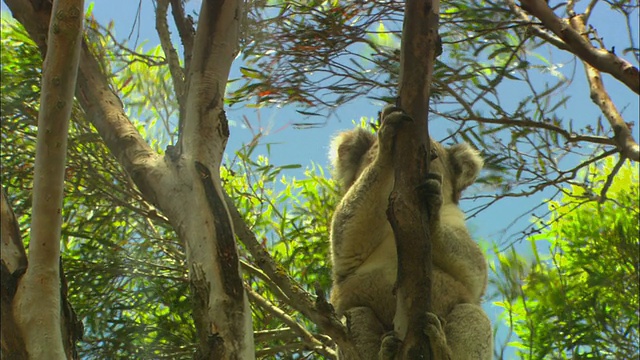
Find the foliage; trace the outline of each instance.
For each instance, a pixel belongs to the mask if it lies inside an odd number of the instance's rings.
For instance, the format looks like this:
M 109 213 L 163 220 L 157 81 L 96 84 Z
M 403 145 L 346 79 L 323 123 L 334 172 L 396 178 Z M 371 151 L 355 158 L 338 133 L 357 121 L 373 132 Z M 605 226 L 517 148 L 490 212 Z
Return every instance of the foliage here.
M 597 198 L 594 192 L 602 189 L 608 181 L 607 176 L 614 167 L 612 161 L 606 161 L 603 167 L 591 166 L 584 176 L 593 188 L 573 186 L 566 189 L 561 200 L 547 202 L 551 213 L 550 226 L 539 234 L 530 237 L 534 259 L 528 267 L 523 257 L 504 255 L 499 257 L 498 274 L 503 280 L 498 285 L 506 300 L 498 304 L 505 309 L 503 316 L 519 339 L 511 344 L 519 349 L 519 355 L 526 359 L 566 359 L 585 358 L 630 359 L 636 357 L 640 340 L 638 310 L 639 306 L 640 226 L 638 221 L 640 217 L 639 166 L 625 162 L 613 180 L 603 204 L 593 200 Z
M 324 294 L 328 294 L 330 286 L 328 255 L 330 213 L 334 207 L 337 197 L 334 183 L 326 178 L 322 168 L 315 166 L 305 171 L 305 177 L 299 180 L 280 175 L 282 171 L 293 166 L 275 166 L 269 163 L 268 157 L 261 157 L 253 161 L 251 154 L 254 148 L 250 145 L 238 153 L 222 171 L 224 186 L 252 231 L 281 267 L 297 283 L 310 292 L 320 289 Z M 252 302 L 257 358 L 269 358 L 277 354 L 286 358 L 309 355 L 304 345 L 297 340 L 299 336 L 298 326 L 313 332 L 317 331 L 317 326 L 297 312 L 290 302 L 245 251 L 241 249 L 241 260 L 248 287 L 263 299 Z M 292 327 L 291 322 L 299 324 Z

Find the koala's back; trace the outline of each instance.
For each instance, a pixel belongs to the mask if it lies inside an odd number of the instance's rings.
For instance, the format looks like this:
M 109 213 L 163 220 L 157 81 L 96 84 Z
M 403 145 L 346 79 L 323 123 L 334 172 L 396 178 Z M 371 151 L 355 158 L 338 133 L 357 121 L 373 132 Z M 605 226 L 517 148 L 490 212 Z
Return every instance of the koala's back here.
M 379 157 L 380 149 L 377 137 L 364 129 L 355 129 L 341 134 L 333 141 L 335 178 L 344 190 L 348 190 L 335 213 L 332 229 L 332 254 L 334 278 L 331 300 L 340 316 L 350 308 L 363 306 L 372 308 L 388 330 L 392 325 L 396 304 L 393 289 L 397 273 L 397 261 L 395 239 L 386 217 L 388 198 L 392 188 L 394 174 L 392 164 L 382 162 Z M 469 176 L 461 176 L 461 169 L 469 168 L 468 161 L 459 161 L 470 156 L 457 156 L 462 152 L 457 149 L 452 153 L 435 141 L 434 146 L 438 153 L 438 159 L 432 162 L 433 169 L 443 175 L 443 196 L 447 205 L 440 209 L 444 221 L 438 234 L 432 234 L 434 257 L 432 280 L 432 294 L 433 312 L 444 318 L 455 304 L 466 303 L 479 304 L 485 282 L 477 279 L 487 275 L 483 256 L 477 244 L 467 235 L 463 212 L 449 210 L 458 207 L 451 202 L 455 199 L 454 193 L 468 185 L 464 179 L 462 184 L 456 181 Z M 458 251 L 468 251 L 472 263 L 479 263 L 478 268 L 468 272 L 466 266 L 459 266 L 457 259 L 448 255 L 451 245 Z M 443 266 L 439 266 L 440 260 L 444 260 Z
M 360 262 L 352 264 L 354 270 L 337 279 L 334 283 L 331 295 L 331 301 L 340 316 L 348 309 L 356 307 L 368 307 L 372 309 L 387 330 L 393 329 L 393 319 L 396 307 L 396 299 L 393 290 L 397 274 L 397 257 L 395 239 L 390 225 L 386 223 L 381 229 L 384 239 L 374 252 Z M 432 312 L 444 318 L 457 303 L 479 303 L 479 298 L 474 298 L 466 286 L 434 263 L 432 271 Z
M 381 268 L 367 272 L 355 273 L 338 283 L 334 284 L 331 295 L 331 301 L 335 307 L 338 314 L 342 315 L 348 309 L 361 306 L 371 308 L 378 317 L 387 331 L 393 330 L 393 322 L 396 306 L 396 301 L 393 290 L 397 265 L 395 261 L 385 269 Z M 479 302 L 473 299 L 471 295 L 464 285 L 439 268 L 435 266 L 432 270 L 432 312 L 444 319 L 456 305 L 462 303 L 469 303 L 478 304 Z M 389 281 L 387 272 L 394 272 L 394 279 Z

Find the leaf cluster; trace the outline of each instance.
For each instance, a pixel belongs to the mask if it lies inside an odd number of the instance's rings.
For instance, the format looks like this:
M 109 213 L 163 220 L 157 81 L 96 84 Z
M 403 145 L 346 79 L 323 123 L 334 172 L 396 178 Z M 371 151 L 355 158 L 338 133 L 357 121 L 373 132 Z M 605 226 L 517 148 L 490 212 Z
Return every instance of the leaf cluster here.
M 497 287 L 506 300 L 497 304 L 504 309 L 503 317 L 511 326 L 518 339 L 510 344 L 519 348 L 519 355 L 524 359 L 631 358 L 637 355 L 640 338 L 638 314 L 639 301 L 640 227 L 638 220 L 640 215 L 638 167 L 627 162 L 620 170 L 609 190 L 609 199 L 601 203 L 594 201 L 592 190 L 577 186 L 567 188 L 561 200 L 547 202 L 551 213 L 550 226 L 530 239 L 534 260 L 529 264 L 514 252 L 499 256 L 499 261 L 494 268 L 502 280 L 497 281 Z M 593 185 L 593 189 L 601 189 L 607 181 L 607 174 L 613 167 L 612 161 L 607 161 L 601 169 L 593 165 L 583 174 Z
M 332 212 L 338 198 L 335 184 L 326 178 L 322 167 L 314 166 L 305 170 L 303 180 L 285 176 L 281 172 L 300 166 L 296 165 L 276 166 L 270 163 L 268 157 L 253 155 L 258 139 L 244 147 L 222 168 L 223 185 L 252 231 L 286 274 L 304 289 L 311 292 L 315 290 L 328 295 L 330 284 L 330 267 L 328 263 L 329 226 Z M 245 275 L 246 286 L 263 298 L 264 303 L 252 302 L 254 328 L 261 329 L 256 334 L 256 353 L 258 357 L 273 356 L 278 354 L 287 358 L 310 355 L 291 322 L 296 322 L 298 327 L 317 333 L 316 325 L 295 310 L 290 300 L 267 275 L 262 272 L 245 250 L 241 248 L 241 258 Z M 283 322 L 283 316 L 291 317 Z

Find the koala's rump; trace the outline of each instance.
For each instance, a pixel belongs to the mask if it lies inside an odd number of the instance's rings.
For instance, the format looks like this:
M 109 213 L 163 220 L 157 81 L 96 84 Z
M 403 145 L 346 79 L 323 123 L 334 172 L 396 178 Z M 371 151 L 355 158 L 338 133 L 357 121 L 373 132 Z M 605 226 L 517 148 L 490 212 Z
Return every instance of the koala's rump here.
M 334 284 L 331 295 L 331 301 L 335 307 L 338 315 L 342 316 L 346 310 L 362 306 L 371 308 L 377 316 L 387 331 L 393 330 L 393 320 L 396 308 L 395 295 L 393 295 L 393 281 L 389 281 L 382 270 L 376 270 L 366 273 L 355 273 L 338 283 Z M 450 275 L 435 266 L 432 272 L 432 311 L 445 319 L 454 306 L 464 303 L 474 303 L 467 289 Z
M 433 267 L 432 288 L 432 312 L 444 318 L 445 318 L 456 305 L 464 303 L 474 303 L 471 295 L 466 287 L 449 274 L 435 266 Z

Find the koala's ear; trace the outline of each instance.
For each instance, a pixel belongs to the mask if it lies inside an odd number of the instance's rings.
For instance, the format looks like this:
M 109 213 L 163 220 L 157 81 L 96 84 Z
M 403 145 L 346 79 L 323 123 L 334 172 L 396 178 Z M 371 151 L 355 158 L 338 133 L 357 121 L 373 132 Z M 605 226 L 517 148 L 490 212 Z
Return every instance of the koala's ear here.
M 477 150 L 465 143 L 457 144 L 447 149 L 452 172 L 454 174 L 455 182 L 455 193 L 459 194 L 474 182 L 482 169 L 484 163 Z
M 376 140 L 376 136 L 370 132 L 362 128 L 356 128 L 356 129 L 340 133 L 331 141 L 330 159 L 333 170 L 333 176 L 343 190 L 347 190 L 355 181 L 358 174 L 357 173 L 365 156 Z

